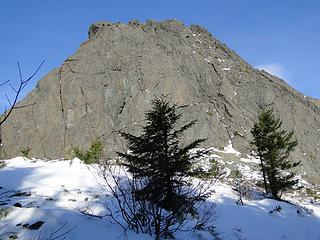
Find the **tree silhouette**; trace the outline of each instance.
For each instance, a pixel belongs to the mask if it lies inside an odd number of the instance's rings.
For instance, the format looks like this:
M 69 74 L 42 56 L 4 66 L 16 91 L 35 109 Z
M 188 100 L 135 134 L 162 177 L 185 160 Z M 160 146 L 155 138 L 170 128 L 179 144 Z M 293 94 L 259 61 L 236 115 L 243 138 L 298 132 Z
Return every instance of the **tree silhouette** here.
M 208 150 L 199 150 L 192 153 L 189 151 L 199 146 L 206 139 L 197 139 L 182 147 L 181 138 L 185 131 L 192 127 L 196 121 L 192 121 L 176 129 L 177 122 L 182 115 L 176 112 L 180 107 L 175 104 L 171 105 L 166 101 L 165 97 L 155 98 L 152 102 L 152 109 L 145 114 L 146 120 L 146 124 L 143 128 L 142 134 L 138 136 L 124 132 L 120 132 L 121 136 L 127 141 L 128 152 L 118 153 L 122 160 L 122 165 L 126 167 L 132 178 L 129 192 L 122 190 L 113 191 L 113 195 L 122 203 L 129 202 L 133 202 L 133 205 L 127 208 L 125 217 L 129 216 L 132 212 L 136 213 L 133 217 L 129 217 L 127 221 L 134 228 L 151 233 L 154 231 L 157 240 L 162 236 L 166 238 L 182 227 L 187 219 L 198 217 L 198 203 L 205 200 L 211 192 L 209 191 L 210 183 L 204 187 L 205 183 L 200 183 L 196 186 L 192 186 L 191 177 L 199 173 L 199 171 L 192 171 L 192 164 L 194 160 L 208 153 Z M 204 224 L 212 214 L 208 214 L 205 218 L 198 218 L 198 223 Z M 126 192 L 130 197 L 130 201 L 127 199 L 121 201 L 121 196 L 127 195 L 123 193 Z M 119 204 L 123 210 L 127 204 Z M 116 186 L 122 186 L 117 181 Z M 145 228 L 138 226 L 148 226 Z
M 281 130 L 282 122 L 280 119 L 275 117 L 272 109 L 270 110 L 264 111 L 259 115 L 258 122 L 254 124 L 254 126 L 251 132 L 254 138 L 251 144 L 254 150 L 255 154 L 260 160 L 260 164 L 263 177 L 263 183 L 266 193 L 271 193 L 273 198 L 277 199 L 281 199 L 281 194 L 284 190 L 292 188 L 298 181 L 293 179 L 295 175 L 291 172 L 286 172 L 300 164 L 300 161 L 294 162 L 293 163 L 288 160 L 290 153 L 294 150 L 298 143 L 296 140 L 291 140 L 293 136 L 293 131 L 287 133 L 287 130 Z

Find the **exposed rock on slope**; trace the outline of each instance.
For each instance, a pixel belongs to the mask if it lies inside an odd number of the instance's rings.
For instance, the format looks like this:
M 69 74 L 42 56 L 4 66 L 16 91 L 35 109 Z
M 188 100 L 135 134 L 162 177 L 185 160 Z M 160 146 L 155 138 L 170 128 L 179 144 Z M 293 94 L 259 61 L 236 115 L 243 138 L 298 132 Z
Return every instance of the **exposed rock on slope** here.
M 65 60 L 61 67 L 52 71 L 38 82 L 37 87 L 18 105 L 37 104 L 16 110 L 2 128 L 4 149 L 7 157 L 19 154 L 21 149 L 28 146 L 32 149 L 31 154 L 38 157 L 57 158 L 66 157 L 67 151 L 75 146 L 88 147 L 92 140 L 101 135 L 107 154 L 123 146 L 115 131 L 126 128 L 131 131 L 137 131 L 137 127 L 144 118 L 144 112 L 150 107 L 150 99 L 161 94 L 169 94 L 169 100 L 188 106 L 182 109 L 184 113 L 182 121 L 197 119 L 197 125 L 187 133 L 186 139 L 197 138 L 209 138 L 205 146 L 227 146 L 231 140 L 233 147 L 242 152 L 248 152 L 248 143 L 251 139 L 250 130 L 260 109 L 264 107 L 273 107 L 283 120 L 285 129 L 293 129 L 300 144 L 292 157 L 302 160 L 304 168 L 299 170 L 307 173 L 313 180 L 319 182 L 320 170 L 319 152 L 320 134 L 320 101 L 300 94 L 282 80 L 265 72 L 253 68 L 225 45 L 216 39 L 202 27 L 193 25 L 188 27 L 175 20 L 156 22 L 151 20 L 143 24 L 133 20 L 127 24 L 120 23 L 98 22 L 92 25 L 89 30 L 89 39 L 82 44 L 74 55 Z

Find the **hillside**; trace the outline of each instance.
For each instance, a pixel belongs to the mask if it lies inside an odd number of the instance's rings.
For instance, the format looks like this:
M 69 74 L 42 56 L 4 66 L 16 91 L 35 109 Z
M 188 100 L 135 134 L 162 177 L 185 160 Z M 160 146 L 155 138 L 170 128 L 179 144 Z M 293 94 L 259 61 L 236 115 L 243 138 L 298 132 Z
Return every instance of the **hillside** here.
M 73 147 L 88 148 L 92 140 L 99 136 L 104 143 L 106 156 L 111 157 L 115 151 L 121 149 L 123 145 L 116 132 L 125 129 L 131 132 L 138 132 L 144 120 L 144 113 L 150 106 L 150 100 L 155 96 L 164 94 L 169 96 L 170 101 L 184 105 L 182 123 L 191 120 L 197 120 L 197 125 L 185 135 L 185 140 L 200 138 L 209 139 L 203 147 L 224 148 L 231 141 L 235 149 L 244 154 L 249 153 L 249 143 L 252 138 L 250 131 L 259 112 L 264 108 L 274 108 L 275 112 L 284 122 L 283 128 L 294 131 L 299 144 L 292 156 L 293 160 L 301 160 L 303 164 L 299 171 L 306 174 L 306 179 L 318 184 L 320 180 L 319 146 L 320 142 L 320 102 L 298 92 L 281 79 L 252 67 L 227 46 L 216 39 L 206 30 L 200 26 L 187 26 L 176 20 L 158 22 L 150 20 L 145 23 L 131 21 L 127 24 L 120 23 L 100 22 L 95 23 L 90 27 L 88 40 L 81 44 L 76 53 L 65 60 L 62 65 L 41 79 L 35 88 L 18 106 L 29 106 L 15 110 L 2 127 L 3 156 L 9 158 L 17 156 L 23 148 L 30 147 L 33 157 L 50 159 L 67 158 Z
M 78 159 L 49 161 L 45 160 L 18 157 L 5 161 L 6 166 L 0 170 L 0 239 L 63 239 L 63 238 L 76 240 L 93 239 L 125 239 L 126 235 L 128 240 L 141 239 L 150 240 L 155 238 L 144 234 L 137 234 L 128 229 L 125 234 L 122 229 L 105 215 L 109 212 L 107 207 L 112 208 L 112 197 L 108 196 L 108 192 L 104 187 L 103 180 L 99 177 L 97 165 L 86 165 Z M 190 232 L 179 231 L 174 234 L 175 239 L 202 240 L 222 239 L 227 240 L 258 240 L 282 239 L 299 240 L 315 240 L 320 238 L 320 213 L 319 190 L 318 194 L 318 200 L 306 194 L 306 189 L 310 188 L 317 192 L 315 186 L 307 183 L 300 175 L 300 185 L 304 186 L 304 189 L 285 194 L 283 198 L 292 203 L 280 202 L 266 198 L 262 194 L 254 184 L 260 177 L 256 164 L 258 160 L 247 157 L 243 157 L 229 145 L 225 150 L 212 149 L 210 156 L 218 160 L 226 174 L 224 178 L 214 184 L 212 188 L 214 192 L 205 203 L 208 204 L 216 203 L 215 212 L 206 228 Z M 232 186 L 233 177 L 231 172 L 235 168 L 239 169 L 245 177 L 246 184 L 250 185 L 251 193 L 244 200 L 244 206 L 237 205 L 237 195 Z M 83 209 L 96 216 L 105 216 L 102 218 L 86 216 L 80 213 Z M 31 230 L 31 225 L 38 223 L 39 230 Z M 209 158 L 204 158 L 200 164 L 206 164 Z M 280 205 L 281 210 L 269 213 Z

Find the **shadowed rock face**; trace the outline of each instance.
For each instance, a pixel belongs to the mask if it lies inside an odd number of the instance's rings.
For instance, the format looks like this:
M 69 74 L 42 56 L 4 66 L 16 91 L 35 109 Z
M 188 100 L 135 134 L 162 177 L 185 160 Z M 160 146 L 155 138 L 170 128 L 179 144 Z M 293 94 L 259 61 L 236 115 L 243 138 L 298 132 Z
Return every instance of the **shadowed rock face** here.
M 188 27 L 175 20 L 156 22 L 151 20 L 143 24 L 133 20 L 127 24 L 120 23 L 100 22 L 94 23 L 89 30 L 89 39 L 82 44 L 74 55 L 65 60 L 61 67 L 52 71 L 41 80 L 36 87 L 19 105 L 36 104 L 16 110 L 2 127 L 4 152 L 7 157 L 19 155 L 22 148 L 31 147 L 31 155 L 38 157 L 55 158 L 67 157 L 67 152 L 75 146 L 88 148 L 91 141 L 100 136 L 105 145 L 105 152 L 111 156 L 114 151 L 122 148 L 123 144 L 114 131 L 125 130 L 137 133 L 142 129 L 138 126 L 144 125 L 144 112 L 150 108 L 150 99 L 161 94 L 168 94 L 168 100 L 187 106 L 180 109 L 183 114 L 182 123 L 197 119 L 197 125 L 188 131 L 185 137 L 186 141 L 196 138 L 208 138 L 204 146 L 224 147 L 232 142 L 234 148 L 244 153 L 249 151 L 249 143 L 252 139 L 250 130 L 261 108 L 268 107 L 274 108 L 276 114 L 282 118 L 285 129 L 294 131 L 299 144 L 292 157 L 296 160 L 301 160 L 304 166 L 299 171 L 307 173 L 307 177 L 315 182 L 319 182 L 320 163 L 319 159 L 320 127 L 320 101 L 307 97 L 295 90 L 282 80 L 263 71 L 253 68 L 225 45 L 216 39 L 202 27 L 193 25 Z

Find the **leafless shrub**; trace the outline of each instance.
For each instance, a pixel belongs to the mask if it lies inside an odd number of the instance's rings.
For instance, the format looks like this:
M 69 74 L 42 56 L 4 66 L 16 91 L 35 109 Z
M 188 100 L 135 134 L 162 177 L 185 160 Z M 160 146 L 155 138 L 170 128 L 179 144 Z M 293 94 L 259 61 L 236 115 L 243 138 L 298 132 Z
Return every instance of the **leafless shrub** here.
M 104 181 L 105 187 L 109 195 L 110 200 L 106 207 L 107 211 L 106 216 L 113 222 L 118 224 L 126 232 L 128 228 L 138 233 L 146 233 L 151 235 L 155 234 L 157 240 L 160 235 L 166 237 L 172 237 L 175 232 L 180 231 L 192 231 L 202 229 L 209 225 L 212 225 L 215 215 L 215 204 L 203 201 L 199 202 L 198 198 L 211 193 L 211 189 L 214 179 L 207 181 L 195 180 L 198 182 L 190 186 L 182 186 L 177 189 L 181 194 L 188 195 L 189 198 L 188 205 L 184 206 L 179 212 L 175 212 L 167 211 L 148 201 L 137 198 L 135 193 L 145 185 L 144 181 L 138 181 L 121 166 L 112 166 L 108 164 L 102 164 L 100 168 L 100 174 Z M 192 214 L 188 211 L 191 206 L 193 204 L 197 211 Z M 155 233 L 156 228 L 160 229 L 160 234 Z M 146 183 L 149 180 L 145 179 Z
M 244 198 L 252 199 L 251 198 L 252 193 L 249 186 L 247 185 L 243 176 L 239 170 L 236 170 L 234 173 L 233 186 L 233 190 L 235 190 L 236 191 L 238 196 L 237 205 L 244 205 Z

